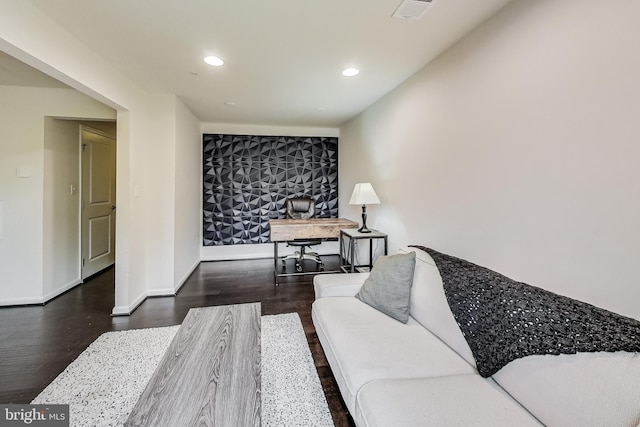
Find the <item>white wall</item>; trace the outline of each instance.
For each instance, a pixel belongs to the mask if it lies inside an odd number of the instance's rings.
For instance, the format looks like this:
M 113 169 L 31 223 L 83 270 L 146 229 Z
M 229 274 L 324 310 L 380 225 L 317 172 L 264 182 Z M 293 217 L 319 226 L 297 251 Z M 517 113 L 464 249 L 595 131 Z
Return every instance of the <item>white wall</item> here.
M 80 283 L 81 252 L 80 237 L 80 179 L 79 166 L 80 165 L 78 123 L 44 117 L 44 140 L 43 239 L 43 295 L 46 300 Z M 71 191 L 72 185 L 76 189 L 73 195 Z
M 198 264 L 198 243 L 191 239 L 192 248 L 185 248 L 185 230 L 199 228 L 199 219 L 194 219 L 198 211 L 188 216 L 180 216 L 181 228 L 176 230 L 177 204 L 184 202 L 182 195 L 177 194 L 177 160 L 190 164 L 199 163 L 200 155 L 199 149 L 200 139 L 199 123 L 190 111 L 184 107 L 175 95 L 159 94 L 147 94 L 145 107 L 118 116 L 118 138 L 122 137 L 120 131 L 123 122 L 137 122 L 135 133 L 130 134 L 130 139 L 138 142 L 125 155 L 128 159 L 130 214 L 123 221 L 117 216 L 117 230 L 129 239 L 127 259 L 116 261 L 116 272 L 124 263 L 128 265 L 120 280 L 128 285 L 121 294 L 116 293 L 116 305 L 113 310 L 114 314 L 129 314 L 148 296 L 173 295 L 182 283 L 178 280 L 184 280 Z M 118 179 L 121 178 L 121 154 L 118 150 Z M 186 201 L 194 209 L 198 209 L 200 202 L 193 206 L 193 201 Z M 118 243 L 117 254 L 123 250 Z M 199 171 L 198 178 L 195 185 L 200 185 Z M 197 143 L 197 150 L 192 148 Z
M 517 279 L 640 319 L 640 291 L 636 268 L 640 254 L 640 167 L 640 129 L 638 119 L 640 92 L 640 43 L 640 2 L 521 0 L 510 5 L 387 96 L 340 129 L 340 209 L 356 220 L 359 212 L 345 198 L 356 182 L 371 180 L 383 203 L 370 210 L 369 223 L 389 233 L 392 250 L 404 244 L 421 244 L 468 259 Z
M 146 246 L 151 253 L 148 259 L 150 263 L 147 278 L 147 295 L 172 295 L 184 282 L 199 263 L 200 201 L 201 138 L 199 121 L 175 95 L 157 94 L 152 96 L 153 101 L 149 111 L 156 117 L 165 117 L 163 121 L 154 123 L 149 136 L 152 142 L 152 148 L 145 154 L 147 163 L 152 169 L 140 187 L 141 197 L 145 197 L 153 201 L 145 215 L 154 216 L 158 214 L 157 210 L 162 209 L 161 219 L 154 228 L 147 228 L 145 238 Z
M 201 244 L 201 200 L 202 184 L 201 179 L 202 161 L 202 136 L 200 130 L 200 122 L 180 100 L 176 98 L 175 107 L 176 111 L 175 144 L 175 198 L 174 249 L 175 253 L 174 262 L 174 289 L 176 290 L 183 284 L 199 263 L 200 257 L 199 248 Z
M 201 134 L 211 133 L 250 135 L 304 136 L 314 136 L 339 137 L 339 130 L 335 128 L 318 128 L 290 127 L 255 125 L 228 124 L 212 123 L 202 123 L 201 128 Z M 200 214 L 200 256 L 203 261 L 262 258 L 273 257 L 274 248 L 272 244 L 231 245 L 221 246 L 202 246 L 202 194 L 199 194 L 200 202 L 199 210 Z M 321 254 L 336 254 L 340 251 L 336 242 L 323 242 L 321 245 L 314 247 L 314 252 Z M 289 248 L 282 243 L 279 247 L 279 253 L 283 256 L 294 252 L 295 248 Z M 200 172 L 200 189 L 202 189 L 202 171 Z M 198 167 L 202 170 L 201 163 Z M 340 147 L 341 141 L 337 143 Z M 342 161 L 339 156 L 339 163 Z
M 50 145 L 45 157 L 45 116 L 74 117 L 86 117 L 112 119 L 116 116 L 114 110 L 74 90 L 0 86 L 0 199 L 3 203 L 3 237 L 0 241 L 0 305 L 40 303 L 51 297 L 58 286 L 52 283 L 68 283 L 69 271 L 57 271 L 53 266 L 61 252 L 52 246 L 58 240 L 49 227 L 45 230 L 45 224 L 50 225 L 55 215 L 66 215 L 65 207 L 48 203 L 49 209 L 44 210 L 45 182 L 49 191 L 56 184 L 51 180 L 45 180 L 45 160 L 51 162 L 59 153 L 52 152 Z M 24 168 L 30 176 L 19 179 L 17 171 Z M 45 264 L 48 268 L 46 280 L 43 273 Z
M 116 277 L 116 298 L 113 314 L 128 314 L 155 289 L 170 289 L 175 285 L 155 281 L 158 271 L 164 271 L 162 262 L 168 259 L 173 266 L 173 240 L 165 239 L 166 225 L 174 223 L 174 206 L 161 205 L 155 197 L 162 188 L 174 188 L 173 174 L 164 175 L 158 172 L 157 166 L 148 160 L 150 155 L 161 158 L 163 166 L 169 151 L 173 152 L 175 141 L 164 141 L 156 147 L 155 130 L 164 123 L 176 123 L 176 108 L 155 107 L 156 96 L 147 93 L 66 31 L 28 2 L 0 0 L 0 49 L 9 54 L 117 110 L 117 146 Z M 159 230 L 162 236 L 151 240 L 145 239 Z M 162 153 L 151 153 L 157 149 L 168 150 Z M 172 271 L 168 276 L 171 283 Z M 26 267 L 23 259 L 21 266 Z
M 154 117 L 163 117 L 163 120 L 154 122 L 146 136 L 149 140 L 149 148 L 139 153 L 144 157 L 145 167 L 148 171 L 137 180 L 137 192 L 135 197 L 139 201 L 144 201 L 142 216 L 156 222 L 153 227 L 144 226 L 145 257 L 147 265 L 145 278 L 147 291 L 155 295 L 163 295 L 172 294 L 174 289 L 174 236 L 175 166 L 175 96 L 164 94 L 160 95 L 152 95 L 153 100 L 149 105 L 147 112 Z

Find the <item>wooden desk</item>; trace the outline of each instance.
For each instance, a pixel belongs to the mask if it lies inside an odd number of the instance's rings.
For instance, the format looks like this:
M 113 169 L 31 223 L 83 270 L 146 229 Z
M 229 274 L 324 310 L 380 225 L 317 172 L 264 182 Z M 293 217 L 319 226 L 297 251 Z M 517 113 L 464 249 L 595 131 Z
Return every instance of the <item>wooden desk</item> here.
M 294 273 L 278 273 L 279 266 L 278 263 L 278 243 L 299 239 L 336 238 L 340 237 L 340 229 L 358 228 L 358 223 L 344 218 L 314 218 L 306 220 L 282 219 L 273 219 L 269 220 L 271 233 L 270 238 L 274 245 L 274 263 L 275 285 L 279 286 L 279 278 L 285 276 L 339 272 L 339 270 L 335 271 L 310 272 Z
M 261 426 L 261 358 L 260 339 L 261 309 L 259 303 L 254 303 L 190 309 L 182 324 L 126 422 L 124 426 L 182 426 L 205 425 L 225 427 L 250 426 Z
M 279 242 L 300 239 L 331 238 L 338 238 L 341 229 L 358 228 L 358 223 L 344 218 L 316 218 L 305 220 L 283 219 L 273 219 L 269 220 L 271 233 L 270 238 L 272 242 Z

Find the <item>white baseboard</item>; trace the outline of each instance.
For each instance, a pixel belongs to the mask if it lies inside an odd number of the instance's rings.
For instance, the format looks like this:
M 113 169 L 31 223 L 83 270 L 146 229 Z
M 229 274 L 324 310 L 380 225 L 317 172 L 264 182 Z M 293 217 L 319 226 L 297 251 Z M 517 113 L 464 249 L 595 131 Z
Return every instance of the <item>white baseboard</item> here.
M 112 310 L 111 316 L 126 316 L 130 315 L 129 306 L 115 306 Z
M 36 304 L 39 305 L 44 304 L 45 300 L 41 297 L 22 297 L 20 298 L 10 298 L 0 299 L 0 306 L 28 305 L 32 305 Z
M 44 296 L 44 301 L 45 303 L 67 291 L 82 283 L 82 281 L 79 277 L 61 287 L 51 292 Z
M 161 289 L 155 289 L 147 291 L 145 297 L 156 297 L 171 296 L 175 296 L 175 292 L 174 289 L 170 288 L 165 288 Z
M 197 260 L 180 280 L 175 285 L 174 295 L 175 294 L 177 294 L 181 288 L 186 282 L 187 280 L 199 265 L 201 261 Z
M 142 294 L 129 306 L 115 306 L 112 310 L 111 316 L 126 316 L 130 315 L 149 297 L 162 297 L 167 296 L 174 297 L 179 289 L 182 287 L 188 278 L 197 267 L 201 261 L 197 260 L 184 276 L 178 284 L 175 289 L 171 288 L 154 289 L 146 291 Z
M 145 292 L 139 296 L 133 303 L 128 306 L 115 306 L 112 310 L 112 316 L 127 316 L 131 314 L 137 307 L 145 301 L 148 295 L 148 292 Z
M 82 283 L 81 278 L 77 278 L 41 297 L 28 297 L 12 298 L 0 299 L 0 306 L 29 305 L 33 305 L 35 304 L 40 305 L 44 304 L 49 301 L 67 291 Z

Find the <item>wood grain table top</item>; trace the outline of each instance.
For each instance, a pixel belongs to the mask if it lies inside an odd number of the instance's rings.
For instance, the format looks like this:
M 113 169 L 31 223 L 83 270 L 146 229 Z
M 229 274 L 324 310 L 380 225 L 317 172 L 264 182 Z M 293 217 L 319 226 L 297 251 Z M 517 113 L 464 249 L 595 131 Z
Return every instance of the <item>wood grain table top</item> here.
M 339 237 L 340 229 L 359 228 L 358 223 L 344 218 L 313 218 L 307 220 L 285 219 L 273 219 L 269 220 L 271 233 L 270 238 L 272 242 L 279 242 L 300 239 L 333 238 Z
M 259 303 L 254 303 L 190 309 L 172 342 L 130 415 L 124 426 L 190 426 L 194 425 L 221 426 L 261 426 L 260 339 L 261 308 Z

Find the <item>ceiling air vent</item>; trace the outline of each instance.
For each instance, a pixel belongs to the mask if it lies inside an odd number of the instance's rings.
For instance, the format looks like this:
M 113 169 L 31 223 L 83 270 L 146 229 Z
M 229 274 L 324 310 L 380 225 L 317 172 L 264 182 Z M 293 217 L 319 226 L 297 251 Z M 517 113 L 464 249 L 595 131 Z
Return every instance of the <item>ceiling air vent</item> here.
M 405 19 L 418 20 L 423 16 L 426 11 L 432 0 L 403 0 L 402 2 L 393 14 L 392 17 L 401 19 Z

